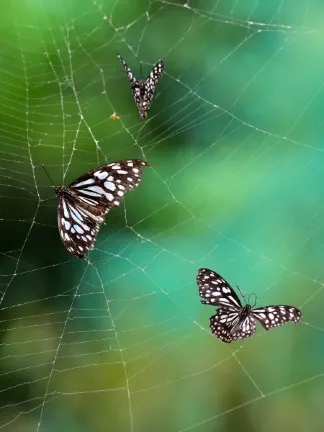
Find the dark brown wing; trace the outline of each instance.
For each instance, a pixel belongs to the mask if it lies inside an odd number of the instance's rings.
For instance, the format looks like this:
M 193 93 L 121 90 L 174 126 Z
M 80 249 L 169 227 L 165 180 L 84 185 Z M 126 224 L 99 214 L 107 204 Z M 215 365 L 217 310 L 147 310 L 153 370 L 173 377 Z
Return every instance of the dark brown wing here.
M 199 287 L 199 295 L 204 299 L 201 303 L 210 305 L 215 306 L 221 306 L 225 307 L 230 310 L 236 311 L 240 311 L 242 305 L 238 297 L 232 287 L 217 273 L 209 269 L 205 268 L 200 268 L 197 275 L 196 279 Z
M 59 196 L 58 215 L 58 224 L 60 236 L 63 243 L 67 250 L 73 255 L 79 258 L 83 258 L 88 251 L 93 249 L 100 226 L 104 219 L 104 217 L 111 208 L 119 205 L 124 198 L 126 191 L 131 190 L 140 184 L 143 166 L 150 167 L 146 161 L 134 159 L 118 161 L 103 165 L 83 175 L 77 179 L 67 187 L 57 188 L 57 195 Z
M 288 322 L 297 323 L 301 320 L 302 315 L 300 310 L 295 307 L 287 305 L 272 305 L 256 309 L 251 311 L 254 317 L 258 320 L 265 330 L 270 330 L 275 327 L 280 326 Z
M 118 206 L 124 198 L 126 191 L 131 190 L 139 185 L 141 181 L 142 169 L 143 166 L 149 167 L 150 165 L 144 160 L 131 159 L 127 160 L 122 160 L 103 165 L 83 175 L 70 184 L 68 188 L 80 205 L 92 213 L 98 215 L 105 215 L 111 207 Z
M 87 252 L 93 249 L 100 226 L 103 221 L 103 216 L 94 216 L 88 213 L 86 210 L 75 203 L 74 204 L 69 195 L 62 195 L 59 197 L 58 212 L 58 227 L 61 240 L 69 253 L 78 258 L 84 258 Z

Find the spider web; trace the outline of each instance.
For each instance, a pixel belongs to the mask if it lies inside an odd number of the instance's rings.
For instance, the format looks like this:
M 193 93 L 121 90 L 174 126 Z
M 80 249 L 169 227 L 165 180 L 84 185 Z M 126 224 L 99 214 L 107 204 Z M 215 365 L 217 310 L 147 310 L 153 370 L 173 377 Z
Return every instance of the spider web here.
M 1 61 L 1 254 L 0 428 L 5 430 L 42 431 L 226 431 L 238 427 L 248 430 L 297 430 L 321 430 L 323 416 L 320 404 L 323 387 L 323 239 L 323 86 L 323 5 L 315 1 L 163 1 L 128 2 L 124 1 L 11 2 L 3 6 Z M 109 211 L 88 263 L 71 257 L 61 244 L 56 225 L 57 201 L 41 166 L 45 164 L 56 184 L 67 184 L 86 171 L 103 163 L 124 158 L 145 158 L 153 167 L 144 171 L 141 187 L 128 194 L 120 208 Z M 299 326 L 288 325 L 267 333 L 260 328 L 252 339 L 226 346 L 209 333 L 208 322 L 215 309 L 200 305 L 195 277 L 199 266 L 214 269 L 245 292 L 257 294 L 258 304 L 290 304 L 302 308 L 303 320 Z M 160 58 L 165 62 L 165 73 L 157 88 L 147 123 L 142 121 L 133 102 L 129 82 L 113 50 L 117 49 L 138 77 L 142 61 L 144 76 Z

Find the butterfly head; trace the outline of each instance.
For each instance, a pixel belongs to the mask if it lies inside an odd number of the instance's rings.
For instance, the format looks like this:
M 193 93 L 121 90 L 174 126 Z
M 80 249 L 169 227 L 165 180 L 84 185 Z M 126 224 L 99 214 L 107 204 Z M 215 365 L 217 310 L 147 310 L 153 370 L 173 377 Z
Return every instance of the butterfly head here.
M 56 196 L 61 197 L 59 196 L 64 196 L 68 191 L 68 189 L 64 186 L 59 186 L 55 187 L 55 192 Z
M 246 304 L 241 310 L 240 315 L 242 318 L 246 318 L 249 315 L 252 308 L 253 307 L 249 304 Z
M 256 294 L 252 293 L 251 293 L 248 298 L 248 302 L 251 306 L 251 310 L 252 309 L 256 306 L 257 301 L 257 297 Z M 253 298 L 254 299 L 253 301 L 253 305 L 250 299 Z

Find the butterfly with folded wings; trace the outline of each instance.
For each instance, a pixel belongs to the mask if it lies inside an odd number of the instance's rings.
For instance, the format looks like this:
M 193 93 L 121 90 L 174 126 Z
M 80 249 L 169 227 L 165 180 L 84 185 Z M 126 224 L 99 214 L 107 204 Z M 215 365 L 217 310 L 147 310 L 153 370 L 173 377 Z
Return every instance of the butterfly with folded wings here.
M 229 343 L 238 339 L 250 338 L 256 332 L 256 319 L 263 326 L 265 330 L 270 330 L 275 327 L 282 325 L 288 322 L 297 323 L 302 319 L 301 311 L 296 307 L 285 305 L 272 305 L 254 309 L 250 304 L 242 305 L 237 295 L 233 289 L 220 275 L 213 271 L 206 268 L 200 268 L 196 278 L 199 289 L 199 295 L 204 299 L 200 303 L 219 307 L 210 319 L 210 329 L 215 336 L 225 343 Z
M 131 70 L 126 63 L 118 53 L 116 53 L 124 68 L 131 82 L 131 87 L 134 100 L 138 108 L 141 118 L 146 119 L 152 101 L 156 86 L 162 75 L 164 70 L 164 65 L 163 61 L 159 61 L 153 68 L 150 73 L 147 79 L 143 80 L 137 80 Z
M 130 159 L 128 160 L 122 160 L 103 165 L 88 172 L 78 178 L 67 187 L 62 186 L 55 188 L 55 193 L 59 199 L 58 210 L 58 226 L 61 239 L 65 247 L 69 253 L 78 258 L 85 258 L 85 254 L 94 247 L 97 235 L 105 216 L 112 207 L 118 206 L 123 199 L 127 190 L 131 190 L 140 184 L 143 166 L 149 167 L 150 166 L 145 160 Z

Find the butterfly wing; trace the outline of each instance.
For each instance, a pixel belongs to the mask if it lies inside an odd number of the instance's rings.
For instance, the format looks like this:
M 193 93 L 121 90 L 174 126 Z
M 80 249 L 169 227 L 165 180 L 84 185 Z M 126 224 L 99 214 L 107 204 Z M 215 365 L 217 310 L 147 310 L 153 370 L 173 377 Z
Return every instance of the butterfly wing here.
M 302 315 L 300 310 L 296 307 L 285 305 L 272 305 L 252 310 L 251 312 L 254 316 L 267 331 L 275 327 L 280 326 L 288 322 L 298 323 L 301 319 Z
M 235 340 L 240 339 L 251 337 L 254 333 L 256 329 L 256 323 L 254 318 L 250 315 L 245 316 L 241 319 L 240 313 L 221 307 L 216 312 L 210 319 L 210 328 L 213 334 L 223 342 L 230 343 Z
M 154 67 L 151 71 L 148 77 L 145 81 L 145 93 L 147 105 L 147 110 L 148 110 L 154 94 L 156 86 L 158 83 L 164 71 L 164 65 L 163 61 L 159 61 Z
M 131 70 L 127 64 L 123 59 L 118 53 L 116 53 L 124 68 L 131 82 L 132 86 L 136 84 L 137 82 L 137 81 L 134 75 Z
M 61 240 L 69 253 L 78 258 L 84 258 L 86 253 L 90 250 L 93 249 L 100 226 L 103 220 L 103 216 L 95 216 L 90 214 L 83 208 L 78 205 L 67 195 L 62 195 L 59 197 L 58 212 L 58 226 Z
M 144 84 L 146 84 L 142 81 L 138 81 L 127 64 L 117 52 L 117 55 L 123 66 L 127 74 L 129 79 L 130 79 L 132 92 L 135 104 L 136 104 L 139 110 L 142 117 L 143 117 L 142 112 L 142 97 L 145 93 Z
M 60 236 L 63 243 L 67 250 L 73 255 L 79 258 L 83 258 L 88 251 L 93 249 L 100 226 L 111 207 L 118 206 L 123 199 L 127 190 L 131 190 L 140 184 L 143 166 L 150 166 L 146 161 L 134 159 L 118 161 L 103 165 L 83 175 L 77 179 L 67 187 L 56 188 L 56 192 L 59 197 L 58 214 L 58 224 Z
M 141 176 L 143 172 L 141 168 L 144 166 L 149 167 L 150 165 L 144 160 L 131 159 L 129 160 L 122 160 L 103 165 L 83 175 L 70 184 L 68 188 L 77 200 L 80 206 L 87 210 L 94 215 L 105 215 L 111 207 L 118 206 L 123 199 L 127 190 L 131 190 L 139 185 L 141 181 Z
M 239 311 L 242 307 L 241 303 L 238 297 L 235 292 L 232 288 L 220 275 L 213 271 L 209 269 L 205 268 L 200 268 L 197 275 L 196 279 L 199 287 L 199 294 L 204 300 L 200 303 L 204 304 L 216 306 L 222 306 L 232 311 Z
M 146 80 L 136 81 L 136 83 L 132 83 L 132 89 L 134 100 L 139 110 L 140 115 L 142 118 L 146 118 L 153 98 L 156 86 L 163 73 L 164 69 L 164 65 L 163 61 L 159 61 L 154 67 Z

